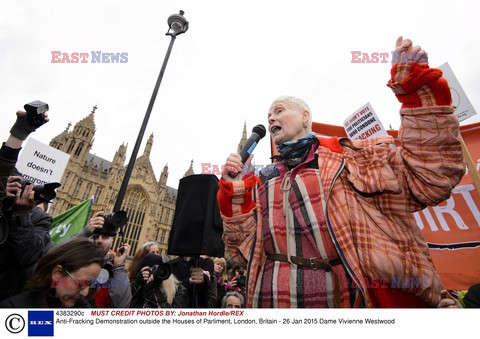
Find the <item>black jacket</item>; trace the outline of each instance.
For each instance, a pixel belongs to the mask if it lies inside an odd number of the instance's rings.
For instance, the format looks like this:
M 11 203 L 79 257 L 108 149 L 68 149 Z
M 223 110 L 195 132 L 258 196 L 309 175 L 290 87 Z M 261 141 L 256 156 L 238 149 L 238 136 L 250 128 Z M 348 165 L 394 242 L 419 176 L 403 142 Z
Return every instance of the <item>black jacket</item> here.
M 176 293 L 173 301 L 170 305 L 167 301 L 166 296 L 161 284 L 159 285 L 154 282 L 148 284 L 133 282 L 131 283 L 132 289 L 132 299 L 131 308 L 185 308 L 189 307 L 189 294 L 187 289 L 180 283 L 178 284 Z
M 0 287 L 0 301 L 21 292 L 27 280 L 33 273 L 34 266 L 38 260 L 44 253 L 47 244 L 51 242 L 49 231 L 52 219 L 50 215 L 38 208 L 34 208 L 31 212 L 16 216 L 8 219 L 9 229 L 8 237 L 5 243 L 0 246 Z
M 195 259 L 191 259 L 187 261 L 180 257 L 170 261 L 172 272 L 187 289 L 189 293 L 190 302 L 188 307 L 193 308 L 215 308 L 217 296 L 217 283 L 214 274 L 214 265 L 211 259 L 198 258 L 199 262 L 197 266 L 210 273 L 210 278 L 204 273 L 204 283 L 198 285 L 190 284 L 189 280 L 190 276 L 190 269 L 195 267 Z
M 6 187 L 8 178 L 14 168 L 17 161 L 20 149 L 14 149 L 6 146 L 4 142 L 0 150 L 0 246 L 2 246 L 6 240 L 8 236 L 8 228 L 7 219 L 3 212 L 3 203 L 6 198 Z M 0 252 L 0 263 L 3 257 Z
M 0 150 L 0 209 L 2 206 L 2 202 L 6 197 L 6 188 L 7 180 L 11 173 L 14 168 L 17 161 L 20 149 L 14 149 L 6 146 L 4 142 Z

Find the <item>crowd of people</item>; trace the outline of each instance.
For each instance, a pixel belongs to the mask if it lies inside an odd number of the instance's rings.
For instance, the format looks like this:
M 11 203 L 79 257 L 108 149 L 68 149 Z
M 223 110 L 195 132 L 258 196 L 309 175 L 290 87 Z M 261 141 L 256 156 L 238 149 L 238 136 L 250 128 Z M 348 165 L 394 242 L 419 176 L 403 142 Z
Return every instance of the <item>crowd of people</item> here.
M 390 148 L 390 137 L 363 141 L 343 139 L 319 139 L 312 131 L 312 116 L 308 105 L 299 98 L 283 96 L 274 101 L 268 113 L 269 131 L 280 155 L 258 176 L 244 171 L 240 156 L 234 152 L 227 158 L 224 174 L 219 184 L 218 203 L 224 223 L 224 242 L 228 251 L 225 257 L 161 257 L 158 243 L 150 240 L 140 246 L 136 253 L 130 253 L 130 244 L 124 243 L 117 249 L 112 248 L 118 230 L 104 227 L 103 211 L 92 215 L 83 231 L 57 245 L 52 242 L 48 233 L 52 218 L 45 210 L 46 201 L 36 196 L 31 185 L 24 185 L 15 166 L 23 142 L 29 134 L 49 121 L 46 113 L 41 114 L 43 121 L 33 124 L 24 111 L 18 111 L 16 121 L 0 151 L 0 287 L 0 307 L 41 308 L 74 307 L 127 308 L 351 307 L 462 307 L 457 299 L 444 289 L 428 253 L 428 247 L 413 221 L 412 212 L 445 200 L 464 174 L 464 162 L 448 85 L 438 70 L 429 68 L 427 63 L 394 63 L 389 86 L 402 104 L 401 148 Z M 392 276 L 407 277 L 413 276 L 429 284 L 407 289 L 377 289 L 366 286 L 368 281 Z M 396 52 L 422 57 L 424 52 L 408 40 L 398 39 Z M 478 284 L 464 297 L 466 307 L 478 307 Z
M 118 229 L 104 226 L 105 220 L 103 211 L 93 214 L 81 232 L 58 244 L 52 243 L 49 232 L 52 218 L 46 211 L 47 201 L 36 195 L 31 184 L 23 184 L 21 175 L 15 167 L 19 152 L 25 139 L 38 128 L 49 121 L 47 114 L 42 114 L 43 122 L 36 126 L 31 124 L 24 111 L 18 111 L 16 121 L 7 140 L 0 149 L 0 223 L 0 267 L 0 306 L 16 308 L 82 307 L 117 308 L 144 308 L 237 307 L 244 307 L 244 295 L 237 294 L 236 277 L 227 274 L 227 260 L 223 258 L 169 258 L 160 256 L 159 244 L 153 241 L 143 243 L 133 257 L 129 266 L 125 267 L 131 250 L 129 244 L 123 243 L 117 250 L 112 248 Z M 219 264 L 214 270 L 214 261 Z

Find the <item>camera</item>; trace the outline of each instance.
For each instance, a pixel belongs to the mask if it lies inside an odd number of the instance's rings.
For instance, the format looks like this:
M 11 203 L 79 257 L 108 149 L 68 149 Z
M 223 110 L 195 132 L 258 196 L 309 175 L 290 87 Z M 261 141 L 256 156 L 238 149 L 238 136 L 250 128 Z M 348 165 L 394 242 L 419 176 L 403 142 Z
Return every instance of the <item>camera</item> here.
M 44 123 L 44 113 L 48 111 L 50 109 L 49 108 L 48 104 L 38 100 L 34 101 L 23 106 L 26 111 L 26 116 L 29 123 L 30 124 L 36 128 L 41 127 Z
M 109 214 L 101 215 L 104 219 L 104 224 L 102 228 L 95 229 L 94 234 L 104 234 L 113 237 L 117 235 L 117 231 L 121 228 L 126 225 L 128 221 L 127 217 L 127 213 L 124 211 L 116 211 L 118 212 L 113 212 Z
M 51 183 L 47 183 L 42 185 L 35 185 L 33 186 L 34 196 L 34 200 L 36 201 L 50 203 L 50 201 L 56 197 L 56 193 L 55 189 L 56 189 L 62 185 L 56 181 Z M 22 193 L 27 185 L 33 185 L 29 180 L 20 180 Z
M 166 263 L 165 263 L 158 265 L 154 265 L 154 266 L 150 268 L 150 272 L 153 276 L 154 277 L 154 281 L 160 282 L 165 280 L 169 278 L 172 272 L 171 273 L 171 268 L 170 264 Z
M 240 287 L 245 287 L 246 283 L 246 278 L 243 270 L 238 270 L 238 276 L 236 277 L 237 287 L 242 288 Z
M 126 225 L 128 220 L 127 219 L 127 213 L 124 211 L 116 211 L 118 212 L 113 212 L 109 214 L 103 215 L 104 220 L 104 228 L 116 228 L 114 229 L 120 228 Z

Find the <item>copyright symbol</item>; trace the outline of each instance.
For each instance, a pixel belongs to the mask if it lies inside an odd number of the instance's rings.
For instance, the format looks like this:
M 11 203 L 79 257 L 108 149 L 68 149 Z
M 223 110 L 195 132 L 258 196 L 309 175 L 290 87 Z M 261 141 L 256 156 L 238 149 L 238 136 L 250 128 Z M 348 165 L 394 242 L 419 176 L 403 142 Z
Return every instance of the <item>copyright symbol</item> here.
M 25 321 L 23 317 L 21 315 L 17 314 L 12 314 L 6 318 L 5 322 L 5 326 L 8 331 L 13 334 L 15 334 L 19 333 L 24 329 L 25 325 Z

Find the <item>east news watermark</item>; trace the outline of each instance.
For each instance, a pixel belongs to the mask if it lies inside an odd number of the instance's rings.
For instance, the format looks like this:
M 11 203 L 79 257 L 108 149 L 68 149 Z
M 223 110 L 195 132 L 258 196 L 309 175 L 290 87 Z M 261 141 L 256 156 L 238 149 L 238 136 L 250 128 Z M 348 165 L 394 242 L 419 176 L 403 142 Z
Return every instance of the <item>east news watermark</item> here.
M 373 53 L 358 51 L 351 51 L 351 63 L 385 63 L 389 62 L 388 58 L 389 58 L 391 54 L 391 63 L 424 63 L 428 63 L 428 53 L 414 53 L 394 51 L 390 53 L 382 52 L 371 52 Z
M 266 175 L 274 174 L 276 171 L 276 166 L 273 164 L 264 165 L 252 164 L 243 164 L 241 174 L 246 175 L 253 172 L 257 176 L 261 174 Z M 204 174 L 211 175 L 211 174 L 220 176 L 227 173 L 226 168 L 225 170 L 225 165 L 221 165 L 210 163 L 201 163 L 201 174 L 206 175 Z
M 99 63 L 103 64 L 108 63 L 128 63 L 128 52 L 119 52 L 115 53 L 98 51 L 84 52 L 76 52 L 68 53 L 60 51 L 51 51 L 51 63 Z

